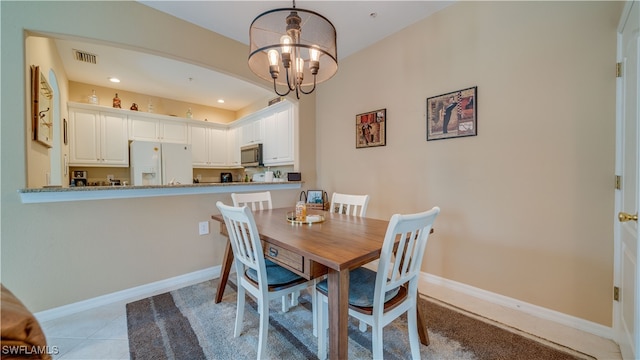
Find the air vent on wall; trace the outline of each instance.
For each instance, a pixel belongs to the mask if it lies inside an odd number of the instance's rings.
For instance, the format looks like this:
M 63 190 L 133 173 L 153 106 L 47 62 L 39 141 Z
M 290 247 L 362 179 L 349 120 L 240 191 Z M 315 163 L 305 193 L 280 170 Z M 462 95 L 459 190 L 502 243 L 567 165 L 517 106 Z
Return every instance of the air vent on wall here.
M 93 54 L 83 51 L 75 49 L 73 49 L 74 54 L 74 58 L 78 61 L 94 64 L 97 64 L 97 55 Z

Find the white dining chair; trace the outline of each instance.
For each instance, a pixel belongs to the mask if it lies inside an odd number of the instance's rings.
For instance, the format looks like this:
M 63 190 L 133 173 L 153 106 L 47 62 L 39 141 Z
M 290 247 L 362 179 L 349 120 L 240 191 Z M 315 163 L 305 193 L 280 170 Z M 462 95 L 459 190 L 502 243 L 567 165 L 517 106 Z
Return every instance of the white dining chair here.
M 372 326 L 372 354 L 374 359 L 383 359 L 383 327 L 406 312 L 407 316 L 411 353 L 413 359 L 420 359 L 420 343 L 417 325 L 417 315 L 418 279 L 429 235 L 436 217 L 441 209 L 435 206 L 432 209 L 421 213 L 402 215 L 397 213 L 391 217 L 385 236 L 377 271 L 362 267 L 350 271 L 349 288 L 349 315 Z M 327 353 L 326 339 L 328 324 L 328 311 L 327 298 L 328 290 L 327 281 L 325 280 L 316 285 L 319 312 L 318 321 L 318 357 L 325 360 Z M 397 250 L 394 251 L 394 243 L 398 241 Z
M 241 206 L 246 205 L 250 207 L 253 211 L 260 210 L 268 209 L 272 209 L 272 202 L 271 193 L 268 191 L 264 192 L 246 193 L 232 193 L 231 196 L 234 206 Z
M 365 216 L 369 200 L 369 195 L 362 195 L 344 194 L 333 192 L 330 207 L 330 213 L 341 213 L 356 216 L 363 217 Z M 319 314 L 317 306 L 313 306 L 313 315 L 315 320 L 314 324 L 318 324 L 317 318 Z M 367 330 L 367 326 L 365 322 L 360 322 L 359 329 L 363 332 Z M 312 303 L 317 305 L 317 299 L 315 293 L 312 296 Z M 314 327 L 313 332 L 314 336 L 317 336 L 317 328 Z M 320 280 L 319 278 L 316 283 Z
M 232 193 L 231 196 L 234 206 L 239 207 L 246 205 L 254 211 L 259 210 L 272 209 L 272 200 L 270 190 L 265 192 L 243 193 Z M 283 296 L 282 301 L 282 311 L 286 312 L 290 306 L 297 306 L 298 304 L 299 293 L 291 293 L 291 301 L 287 301 L 286 296 Z M 274 265 L 274 263 L 267 259 L 266 262 L 268 266 Z M 311 302 L 315 305 L 315 301 Z
M 369 199 L 369 195 L 356 195 L 336 193 L 334 192 L 332 196 L 330 207 L 330 213 L 342 213 L 356 216 L 365 217 Z
M 312 282 L 274 263 L 268 265 L 265 260 L 262 245 L 252 211 L 246 206 L 238 207 L 226 205 L 219 201 L 215 204 L 224 218 L 235 259 L 237 279 L 237 310 L 234 337 L 238 337 L 242 331 L 245 305 L 245 291 L 256 298 L 260 315 L 259 336 L 257 355 L 257 360 L 265 357 L 266 342 L 268 333 L 269 313 L 269 304 L 271 300 L 280 298 L 307 288 Z

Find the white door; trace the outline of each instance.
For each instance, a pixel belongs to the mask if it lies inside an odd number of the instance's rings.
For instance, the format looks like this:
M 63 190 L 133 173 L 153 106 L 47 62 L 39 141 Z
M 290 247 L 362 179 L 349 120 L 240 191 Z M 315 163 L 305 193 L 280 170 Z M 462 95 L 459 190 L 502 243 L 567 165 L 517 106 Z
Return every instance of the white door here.
M 638 207 L 640 203 L 640 153 L 638 144 L 640 137 L 640 112 L 638 108 L 638 100 L 640 84 L 638 76 L 640 65 L 639 49 L 640 3 L 635 1 L 626 3 L 620 22 L 618 40 L 618 54 L 622 69 L 622 75 L 618 82 L 618 119 L 616 168 L 621 180 L 620 190 L 616 193 L 616 211 L 619 220 L 615 229 L 616 237 L 616 283 L 620 290 L 619 301 L 614 307 L 614 321 L 615 335 L 624 359 L 635 359 L 640 357 L 640 288 L 638 284 L 640 267 L 640 250 L 638 246 L 639 230 L 637 221 Z

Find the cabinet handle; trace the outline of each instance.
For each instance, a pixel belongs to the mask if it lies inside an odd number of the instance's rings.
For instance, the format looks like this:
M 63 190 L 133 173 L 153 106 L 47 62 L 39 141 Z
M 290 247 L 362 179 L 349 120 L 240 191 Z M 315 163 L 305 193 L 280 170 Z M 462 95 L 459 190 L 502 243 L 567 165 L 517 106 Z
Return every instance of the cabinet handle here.
M 269 255 L 272 257 L 277 257 L 278 254 L 278 250 L 271 247 L 269 249 Z

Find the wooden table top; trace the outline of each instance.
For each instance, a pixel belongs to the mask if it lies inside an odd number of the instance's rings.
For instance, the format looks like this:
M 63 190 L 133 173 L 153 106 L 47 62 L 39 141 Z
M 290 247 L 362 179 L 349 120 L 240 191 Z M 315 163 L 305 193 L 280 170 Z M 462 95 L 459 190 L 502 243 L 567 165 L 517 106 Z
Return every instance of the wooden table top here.
M 310 211 L 308 215 L 321 214 L 325 217 L 325 222 L 310 224 L 293 224 L 286 220 L 287 212 L 293 212 L 294 208 L 278 208 L 269 210 L 255 211 L 253 214 L 262 240 L 292 251 L 335 270 L 352 269 L 379 258 L 381 249 L 388 224 L 388 221 L 333 213 L 326 211 Z M 225 223 L 220 213 L 211 217 L 221 223 Z

